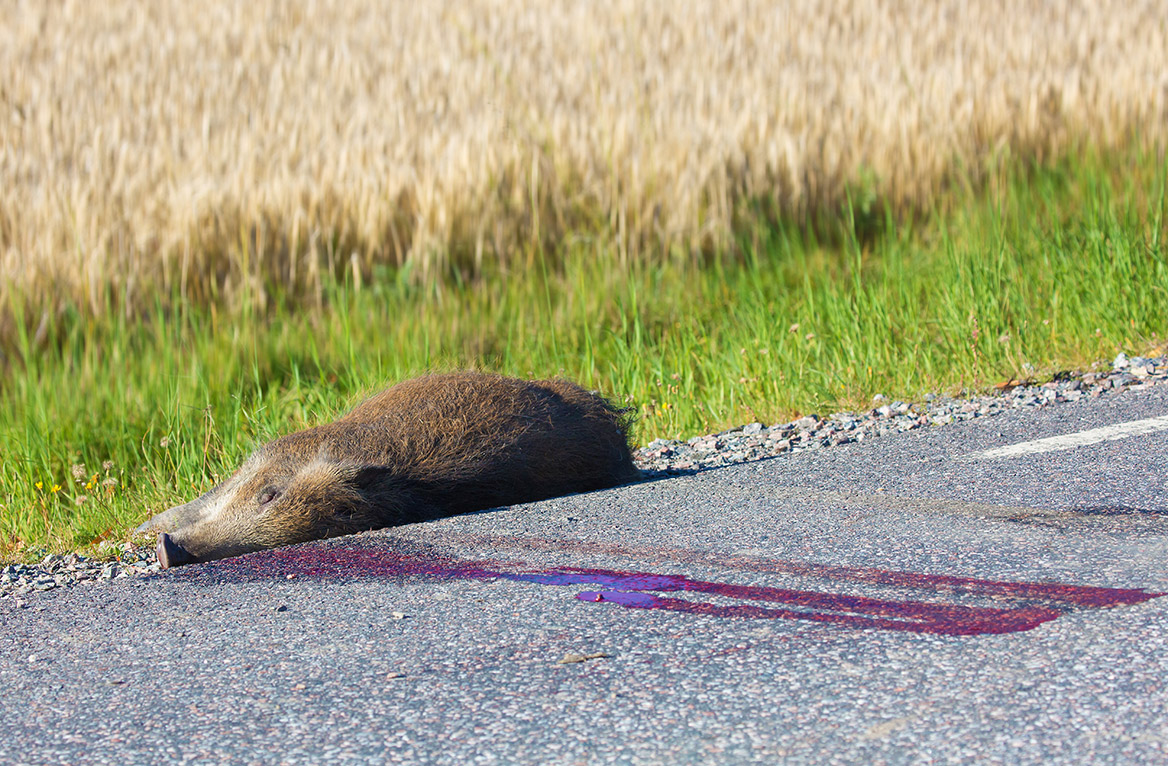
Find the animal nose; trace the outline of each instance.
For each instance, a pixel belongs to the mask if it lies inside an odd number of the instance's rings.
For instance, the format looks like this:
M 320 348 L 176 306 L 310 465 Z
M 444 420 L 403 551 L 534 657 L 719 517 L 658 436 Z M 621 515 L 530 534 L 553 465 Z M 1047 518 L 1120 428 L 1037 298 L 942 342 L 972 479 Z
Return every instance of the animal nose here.
M 158 538 L 157 557 L 163 569 L 195 562 L 195 558 L 191 554 L 172 539 L 169 534 L 161 533 Z

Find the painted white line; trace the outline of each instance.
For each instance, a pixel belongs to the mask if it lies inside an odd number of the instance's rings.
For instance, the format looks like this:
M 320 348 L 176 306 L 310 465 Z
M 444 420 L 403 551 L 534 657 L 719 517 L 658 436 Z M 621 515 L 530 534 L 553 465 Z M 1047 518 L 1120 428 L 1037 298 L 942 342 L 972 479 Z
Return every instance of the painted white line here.
M 1123 423 L 1070 434 L 1020 443 L 970 454 L 966 459 L 991 459 L 1070 449 L 1097 443 L 1168 430 L 1168 415 L 1159 417 Z

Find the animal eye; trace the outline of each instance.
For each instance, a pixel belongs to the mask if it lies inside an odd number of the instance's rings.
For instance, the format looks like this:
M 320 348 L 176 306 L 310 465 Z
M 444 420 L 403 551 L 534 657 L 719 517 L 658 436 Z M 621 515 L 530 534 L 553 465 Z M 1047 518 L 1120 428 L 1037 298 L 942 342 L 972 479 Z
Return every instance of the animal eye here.
M 279 490 L 273 487 L 267 487 L 257 497 L 259 505 L 263 506 L 273 501 L 281 494 Z

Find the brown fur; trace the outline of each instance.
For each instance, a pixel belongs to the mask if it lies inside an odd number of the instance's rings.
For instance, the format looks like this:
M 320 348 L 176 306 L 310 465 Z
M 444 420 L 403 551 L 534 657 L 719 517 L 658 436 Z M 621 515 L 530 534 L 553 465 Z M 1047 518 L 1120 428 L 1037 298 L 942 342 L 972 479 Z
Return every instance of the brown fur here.
M 276 439 L 255 452 L 233 476 L 198 499 L 160 514 L 138 529 L 161 532 L 159 553 L 164 565 L 210 560 L 287 544 L 614 486 L 637 477 L 628 444 L 630 420 L 603 398 L 565 380 L 531 382 L 480 373 L 434 374 L 404 382 L 377 394 L 337 421 Z

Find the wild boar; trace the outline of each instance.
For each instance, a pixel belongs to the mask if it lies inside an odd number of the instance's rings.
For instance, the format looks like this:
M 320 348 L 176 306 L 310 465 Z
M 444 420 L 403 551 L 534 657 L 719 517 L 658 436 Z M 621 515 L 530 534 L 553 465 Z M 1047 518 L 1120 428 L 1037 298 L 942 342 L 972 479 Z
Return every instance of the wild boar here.
M 429 375 L 399 383 L 374 396 L 334 422 L 278 438 L 255 451 L 233 475 L 197 499 L 152 517 L 137 531 L 159 533 L 158 558 L 163 567 L 214 560 L 278 546 L 615 486 L 637 478 L 629 444 L 632 417 L 601 397 L 565 380 L 528 381 L 474 372 Z

